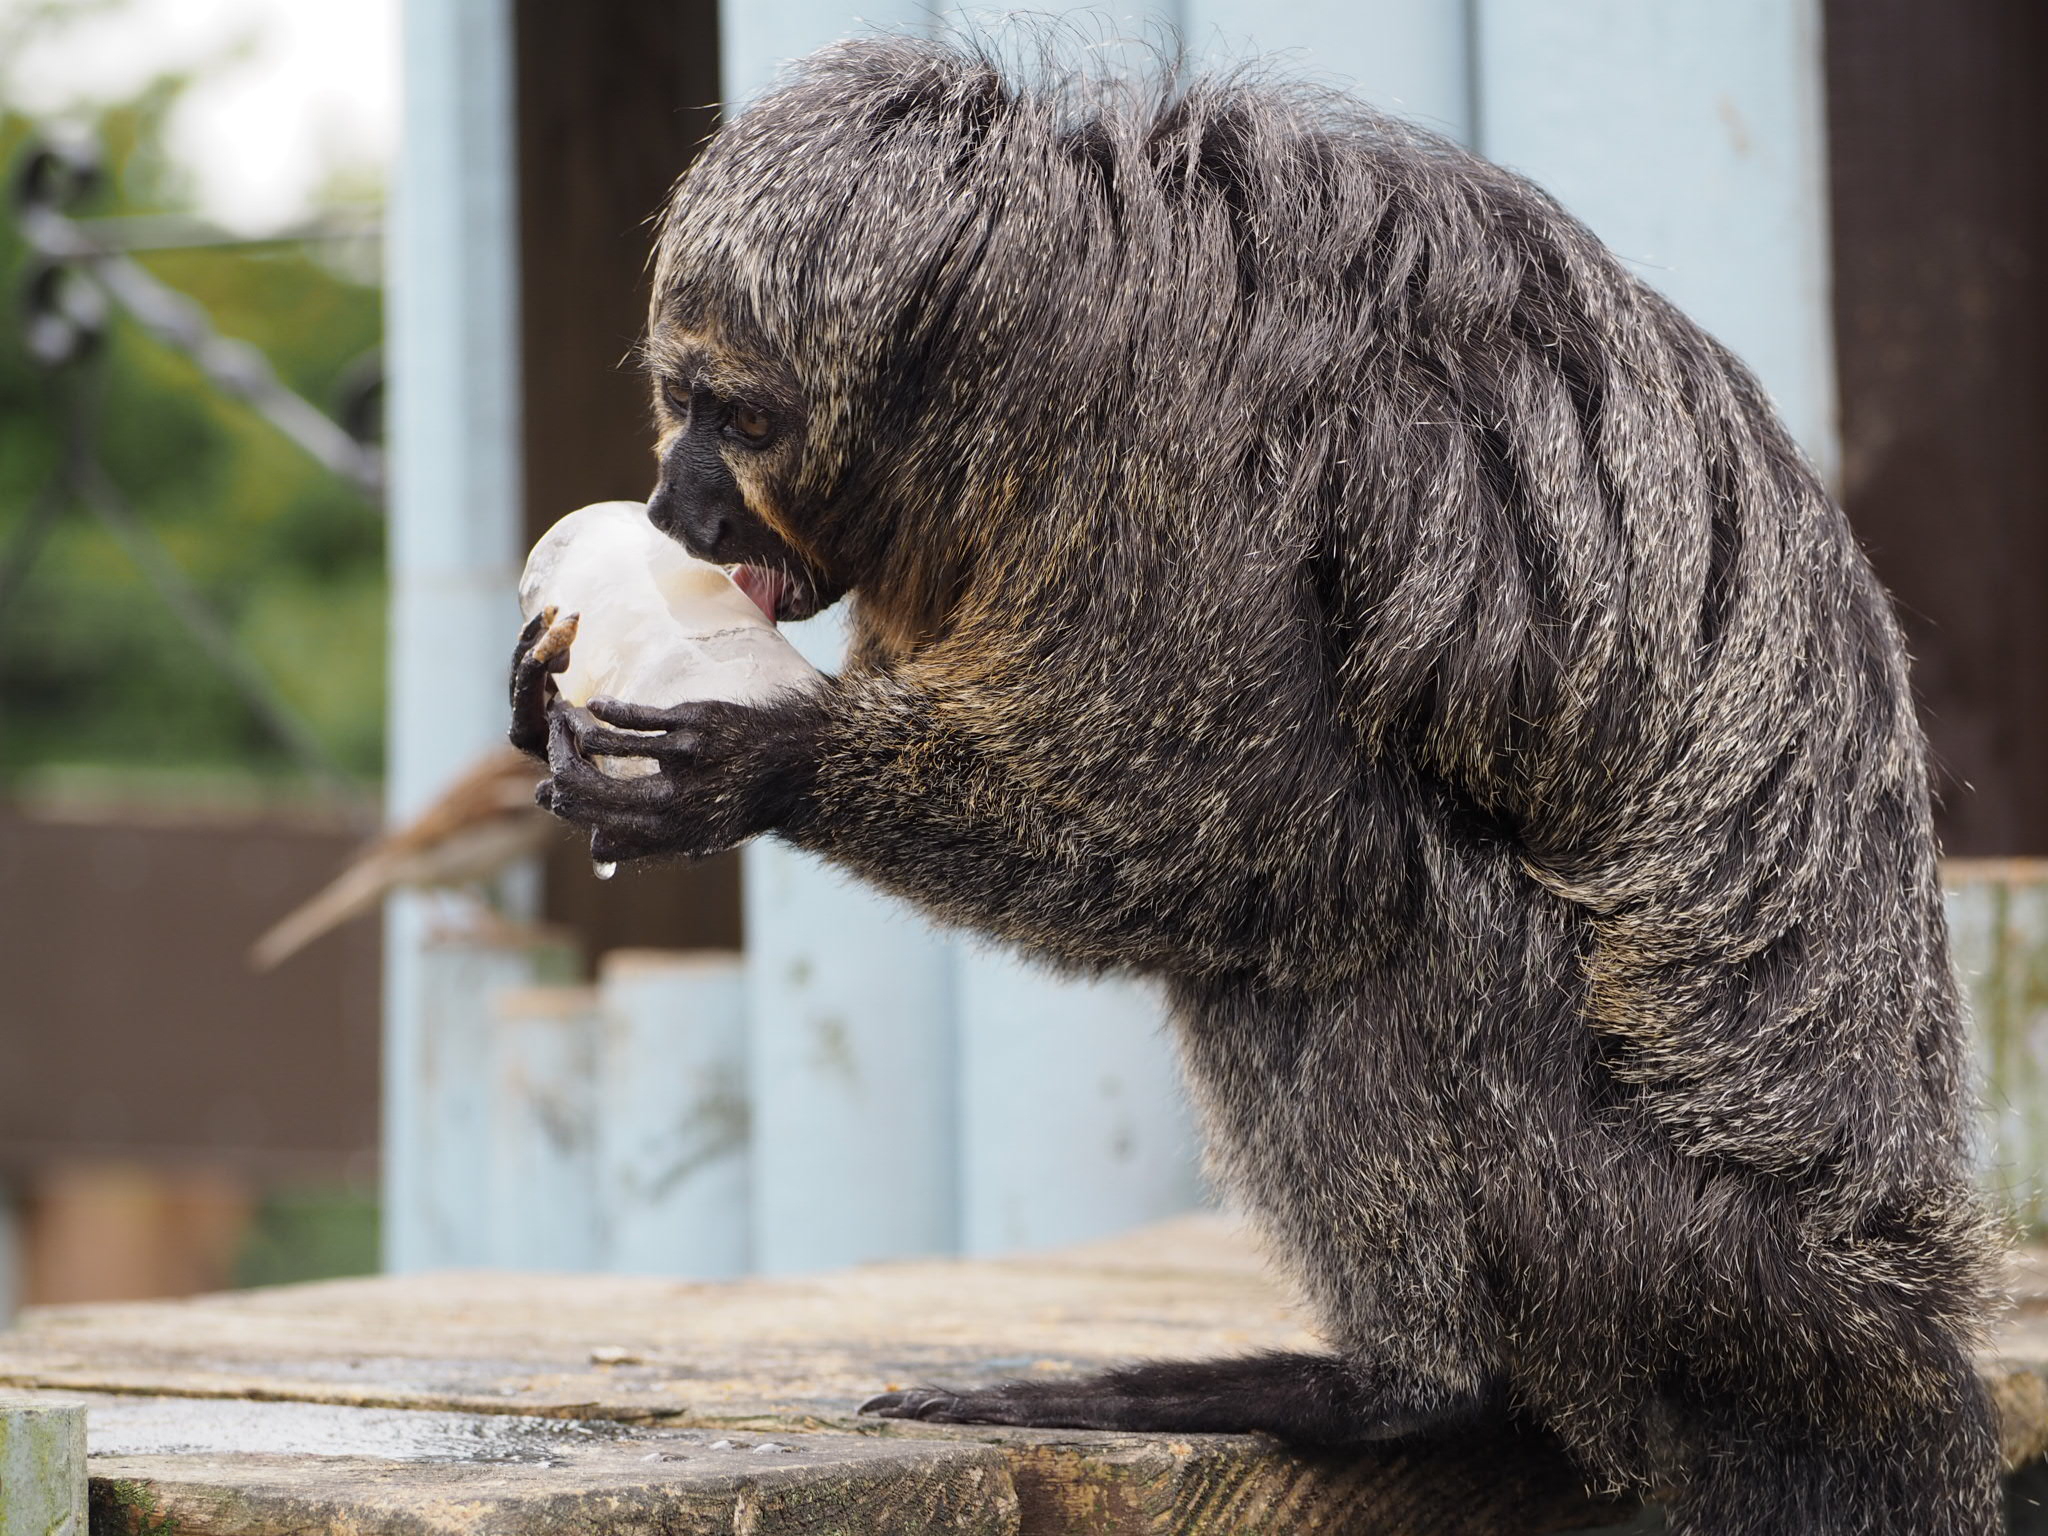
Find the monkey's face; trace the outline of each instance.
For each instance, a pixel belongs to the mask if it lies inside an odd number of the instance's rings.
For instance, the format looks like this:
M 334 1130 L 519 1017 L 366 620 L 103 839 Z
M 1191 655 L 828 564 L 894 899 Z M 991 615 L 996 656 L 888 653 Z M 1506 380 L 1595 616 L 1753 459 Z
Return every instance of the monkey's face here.
M 1119 223 L 1134 192 L 1105 198 L 1101 172 L 1052 104 L 1014 97 L 998 72 L 902 39 L 847 46 L 815 61 L 809 74 L 766 95 L 721 129 L 678 185 L 661 222 L 645 355 L 657 385 L 662 483 L 649 510 L 655 522 L 701 556 L 787 574 L 792 584 L 775 606 L 793 616 L 855 592 L 861 645 L 900 655 L 952 633 L 982 573 L 1046 569 L 1045 544 L 1090 547 L 1074 516 L 1040 505 L 1055 486 L 1101 486 L 1086 515 L 1114 499 L 1099 471 L 1133 457 L 1122 442 L 1134 417 L 1153 430 L 1169 413 L 1098 407 L 1105 377 L 1138 394 L 1137 306 L 1185 292 L 1168 271 L 1127 260 Z M 1201 316 L 1179 324 L 1205 336 L 1226 324 Z
M 665 327 L 651 338 L 647 356 L 654 391 L 660 480 L 647 508 L 654 524 L 702 560 L 739 567 L 735 580 L 777 621 L 803 619 L 836 600 L 844 590 L 786 513 L 786 494 L 803 436 L 802 408 L 789 381 L 770 367 L 746 365 L 704 337 Z

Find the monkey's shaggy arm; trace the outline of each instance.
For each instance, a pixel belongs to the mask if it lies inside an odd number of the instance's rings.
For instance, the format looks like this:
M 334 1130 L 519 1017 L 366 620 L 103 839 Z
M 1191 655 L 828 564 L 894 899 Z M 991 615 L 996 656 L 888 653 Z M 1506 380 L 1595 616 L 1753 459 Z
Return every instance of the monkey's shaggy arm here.
M 1251 970 L 1294 981 L 1359 963 L 1367 908 L 1392 900 L 1404 884 L 1406 810 L 1366 771 L 1348 764 L 1334 776 L 1296 773 L 1286 752 L 1245 750 L 1263 735 L 1261 721 L 1244 717 L 1221 727 L 1191 709 L 1154 731 L 1139 700 L 1113 700 L 1064 722 L 1022 705 L 996 708 L 923 681 L 913 672 L 845 680 L 825 721 L 812 789 L 782 834 L 951 920 L 1080 965 L 1136 966 L 1188 974 Z
M 761 707 L 699 703 L 658 710 L 593 699 L 592 714 L 553 707 L 545 806 L 593 831 L 592 857 L 604 860 L 713 852 L 770 830 L 920 904 L 942 919 L 1019 942 L 1070 965 L 1161 969 L 1187 975 L 1256 970 L 1276 980 L 1317 981 L 1364 963 L 1385 923 L 1366 920 L 1407 897 L 1412 822 L 1408 800 L 1354 761 L 1303 772 L 1302 752 L 1242 751 L 1265 734 L 1255 719 L 1186 719 L 1139 742 L 1136 705 L 1108 699 L 1091 715 L 997 706 L 972 692 L 928 684 L 913 668 L 900 673 L 850 673 L 820 690 Z M 663 771 L 643 780 L 612 780 L 589 766 L 590 756 L 628 753 L 654 757 Z M 1306 740 L 1313 734 L 1300 724 L 1269 727 Z M 663 734 L 625 736 L 611 726 Z

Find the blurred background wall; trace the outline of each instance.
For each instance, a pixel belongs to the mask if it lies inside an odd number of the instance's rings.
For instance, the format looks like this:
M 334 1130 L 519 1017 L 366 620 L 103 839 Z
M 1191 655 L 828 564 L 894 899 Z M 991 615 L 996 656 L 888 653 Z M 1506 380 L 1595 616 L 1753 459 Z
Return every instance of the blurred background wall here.
M 1 1288 L 34 1299 L 150 1294 L 373 1263 L 378 934 L 360 925 L 290 970 L 256 978 L 242 952 L 275 912 L 323 882 L 372 825 L 383 754 L 384 526 L 379 498 L 285 435 L 207 367 L 269 381 L 375 442 L 382 310 L 378 230 L 396 87 L 395 7 L 6 2 L 0 5 L 0 291 L 0 972 L 0 1185 L 15 1231 Z M 161 299 L 155 329 L 65 274 L 42 214 L 71 216 Z
M 727 100 L 744 100 L 785 56 L 854 29 L 854 6 L 704 1 L 323 0 L 0 1 L 0 151 L 16 180 L 0 239 L 0 741 L 0 1111 L 1 1269 L 32 1300 L 166 1292 L 374 1265 L 380 995 L 402 1019 L 419 984 L 407 967 L 437 909 L 402 902 L 387 931 L 360 920 L 267 976 L 249 973 L 242 952 L 269 918 L 322 883 L 388 807 L 415 810 L 493 733 L 510 571 L 529 539 L 568 507 L 650 488 L 642 390 L 627 360 L 644 308 L 645 221 Z M 1092 20 L 1102 38 L 1165 23 L 1213 56 L 1270 47 L 1535 175 L 1761 369 L 1901 600 L 1943 779 L 1942 828 L 1952 854 L 2046 854 L 2048 469 L 2047 13 L 2031 0 L 1748 2 L 1373 0 L 1187 4 Z M 280 387 L 378 451 L 384 270 L 416 272 L 397 309 L 398 494 L 446 513 L 388 538 L 379 480 L 290 436 L 207 347 L 52 289 L 23 182 L 34 142 L 91 143 L 99 179 L 37 194 L 200 313 L 210 334 L 253 344 Z M 733 950 L 743 939 L 739 860 L 595 883 L 574 844 L 557 839 L 522 900 L 591 955 L 628 946 Z M 941 958 L 894 926 L 875 940 L 928 981 L 878 971 L 877 1029 L 897 1028 L 913 995 L 992 1032 L 945 1037 L 985 1069 L 994 1107 L 1030 1063 L 987 1053 L 1019 1027 L 1002 1009 L 1039 984 L 992 958 Z M 820 957 L 772 950 L 764 921 L 816 928 L 860 911 L 763 850 L 748 869 L 751 967 L 763 987 Z M 414 201 L 385 220 L 386 171 L 399 140 L 402 35 L 409 47 Z M 866 22 L 924 27 L 926 10 L 860 8 Z M 69 316 L 76 356 L 35 315 Z

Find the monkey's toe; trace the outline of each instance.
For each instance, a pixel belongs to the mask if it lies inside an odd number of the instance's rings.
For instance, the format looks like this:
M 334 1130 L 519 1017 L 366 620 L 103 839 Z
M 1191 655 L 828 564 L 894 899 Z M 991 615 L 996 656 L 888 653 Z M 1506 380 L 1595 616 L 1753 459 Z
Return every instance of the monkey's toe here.
M 860 1405 L 858 1414 L 907 1419 L 942 1420 L 959 1407 L 960 1395 L 936 1388 L 922 1387 L 878 1394 Z

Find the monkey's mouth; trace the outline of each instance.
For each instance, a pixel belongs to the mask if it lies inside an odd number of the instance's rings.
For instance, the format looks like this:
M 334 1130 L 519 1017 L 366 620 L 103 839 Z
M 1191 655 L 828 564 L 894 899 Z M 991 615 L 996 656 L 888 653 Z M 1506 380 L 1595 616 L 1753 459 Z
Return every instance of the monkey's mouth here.
M 782 569 L 740 563 L 731 569 L 732 579 L 772 623 L 791 622 L 811 617 L 821 606 L 808 583 Z

